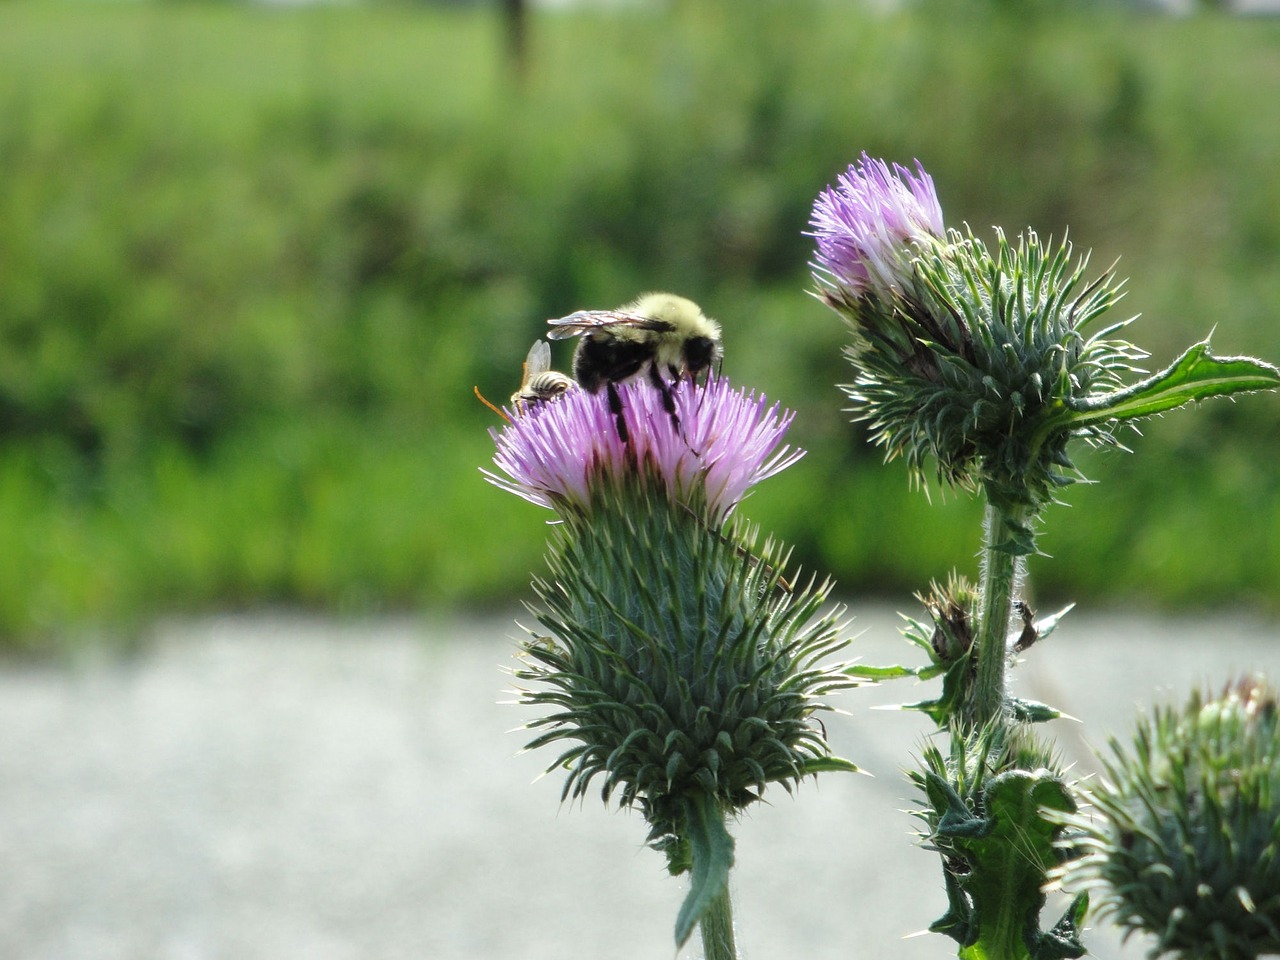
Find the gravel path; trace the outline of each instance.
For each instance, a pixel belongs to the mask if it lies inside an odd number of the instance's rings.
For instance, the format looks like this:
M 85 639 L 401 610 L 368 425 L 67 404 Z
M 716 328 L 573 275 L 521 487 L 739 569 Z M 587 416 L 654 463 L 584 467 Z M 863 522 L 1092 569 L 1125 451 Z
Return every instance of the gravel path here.
M 528 710 L 503 703 L 516 630 L 511 613 L 469 619 L 419 618 L 342 624 L 296 617 L 230 617 L 162 625 L 142 655 L 114 663 L 0 666 L 0 957 L 4 960 L 545 960 L 673 958 L 671 929 L 684 886 L 666 876 L 660 856 L 642 847 L 643 822 L 599 805 L 559 806 L 559 776 L 536 779 L 551 754 L 518 754 Z M 867 710 L 867 706 L 918 698 L 920 689 L 888 686 L 845 694 L 840 705 L 851 714 L 825 720 L 835 748 L 877 776 L 831 775 L 789 797 L 781 790 L 739 825 L 735 891 L 740 947 L 748 958 L 938 958 L 955 955 L 948 942 L 934 936 L 900 939 L 941 914 L 943 898 L 932 856 L 911 847 L 910 791 L 899 773 L 927 727 L 913 714 Z M 1280 625 L 1243 620 L 1073 616 L 1018 672 L 1021 692 L 1054 703 L 1084 722 L 1053 725 L 1062 749 L 1082 773 L 1092 769 L 1082 732 L 1100 744 L 1109 731 L 1127 731 L 1134 708 L 1250 665 L 1280 678 Z M 854 604 L 855 654 L 872 663 L 910 658 L 891 610 Z M 1103 960 L 1143 957 L 1143 945 L 1097 935 L 1089 943 Z M 1077 655 L 1086 666 L 1063 672 Z

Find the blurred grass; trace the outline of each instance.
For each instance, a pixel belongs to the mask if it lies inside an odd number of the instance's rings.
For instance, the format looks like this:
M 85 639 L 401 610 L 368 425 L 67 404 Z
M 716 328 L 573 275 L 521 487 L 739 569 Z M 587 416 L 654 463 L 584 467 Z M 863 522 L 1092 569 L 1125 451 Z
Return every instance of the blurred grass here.
M 806 224 L 811 198 L 862 150 L 900 161 L 919 156 L 936 178 L 949 222 L 1072 236 L 1099 270 L 1122 254 L 1136 339 L 1161 363 L 1212 328 L 1218 350 L 1280 358 L 1280 23 L 1210 16 L 1182 19 L 912 14 L 879 17 L 818 3 L 734 5 L 708 0 L 666 13 L 585 11 L 534 17 L 530 76 L 518 86 L 505 70 L 499 25 L 488 10 L 394 7 L 275 9 L 222 5 L 0 4 L 0 557 L 0 636 L 33 648 L 162 611 L 285 602 L 343 610 L 504 600 L 520 594 L 539 561 L 543 514 L 482 483 L 493 417 L 471 397 L 471 385 L 505 398 L 545 317 L 622 302 L 643 289 L 668 288 L 691 296 L 726 324 L 727 373 L 800 411 L 792 438 L 812 453 L 749 500 L 743 512 L 796 546 L 801 562 L 837 577 L 842 589 L 905 595 L 955 565 L 972 572 L 978 511 L 962 497 L 922 497 L 842 420 L 840 324 L 808 297 Z M 1049 517 L 1034 583 L 1044 593 L 1158 604 L 1242 603 L 1280 609 L 1280 400 L 1264 396 L 1171 415 L 1132 440 L 1137 456 L 1109 454 L 1088 461 L 1098 486 L 1076 487 Z

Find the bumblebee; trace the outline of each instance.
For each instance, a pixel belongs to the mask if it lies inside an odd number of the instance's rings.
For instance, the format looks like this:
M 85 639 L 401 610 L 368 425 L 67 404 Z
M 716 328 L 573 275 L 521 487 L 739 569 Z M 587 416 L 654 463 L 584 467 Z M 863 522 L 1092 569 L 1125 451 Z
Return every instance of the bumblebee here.
M 669 380 L 677 382 L 687 376 L 695 380 L 719 363 L 722 357 L 720 325 L 706 316 L 694 302 L 671 293 L 648 293 L 614 311 L 580 311 L 548 322 L 552 328 L 547 334 L 552 340 L 580 336 L 573 360 L 573 377 L 580 386 L 592 394 L 606 388 L 621 438 L 626 442 L 626 430 L 616 384 L 644 376 L 662 393 L 664 408 L 678 426 Z
M 574 380 L 567 375 L 551 369 L 551 352 L 546 340 L 537 340 L 530 349 L 524 364 L 522 382 L 519 389 L 510 398 L 511 407 L 518 417 L 523 416 L 539 404 L 554 401 L 576 385 Z
M 573 378 L 590 393 L 598 392 L 606 383 L 619 383 L 646 373 L 657 387 L 664 382 L 664 373 L 677 380 L 685 376 L 698 377 L 721 359 L 720 326 L 690 300 L 668 293 L 648 293 L 614 311 L 580 311 L 548 322 L 552 329 L 547 335 L 553 340 L 582 335 L 574 356 Z

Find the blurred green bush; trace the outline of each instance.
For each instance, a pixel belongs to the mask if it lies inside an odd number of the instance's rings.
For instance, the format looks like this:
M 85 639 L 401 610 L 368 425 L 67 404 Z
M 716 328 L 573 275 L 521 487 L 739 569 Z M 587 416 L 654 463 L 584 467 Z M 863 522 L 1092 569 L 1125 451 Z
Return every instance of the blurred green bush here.
M 471 394 L 506 398 L 546 317 L 619 303 L 648 288 L 690 295 L 726 326 L 726 372 L 800 411 L 792 437 L 811 455 L 762 489 L 744 509 L 847 591 L 910 592 L 954 565 L 972 568 L 977 513 L 964 499 L 920 496 L 843 420 L 840 323 L 808 296 L 806 221 L 813 196 L 862 150 L 902 162 L 918 157 L 935 176 L 949 222 L 1072 236 L 1100 271 L 1123 253 L 1134 336 L 1161 363 L 1212 328 L 1217 350 L 1280 359 L 1280 22 L 1224 18 L 1077 17 L 917 14 L 877 16 L 832 4 L 701 2 L 672 9 L 541 13 L 532 22 L 531 63 L 522 83 L 509 74 L 494 10 L 395 7 L 282 9 L 220 5 L 0 4 L 0 636 L 34 647 L 163 611 L 287 602 L 344 610 L 499 600 L 522 594 L 544 536 L 540 512 L 482 483 L 495 418 Z M 1095 457 L 1088 470 L 1105 485 L 1073 488 L 1041 541 L 1055 559 L 1032 567 L 1040 591 L 1168 604 L 1243 602 L 1280 608 L 1280 400 L 1265 396 L 1176 414 L 1133 441 L 1138 455 Z

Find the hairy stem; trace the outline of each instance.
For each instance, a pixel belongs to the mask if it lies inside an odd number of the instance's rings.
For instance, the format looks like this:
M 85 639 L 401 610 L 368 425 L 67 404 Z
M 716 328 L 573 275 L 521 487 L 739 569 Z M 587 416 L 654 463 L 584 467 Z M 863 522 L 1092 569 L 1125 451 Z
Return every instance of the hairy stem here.
M 737 960 L 737 955 L 733 927 L 731 897 L 727 885 L 710 904 L 699 922 L 700 931 L 704 946 L 705 960 Z
M 978 728 L 1003 715 L 1006 699 L 1007 645 L 1013 604 L 1026 559 L 1014 550 L 1015 533 L 1027 520 L 1026 514 L 1018 511 L 1006 513 L 989 503 L 985 509 L 981 586 L 981 615 L 977 636 L 978 662 L 976 682 L 971 697 L 973 722 Z

